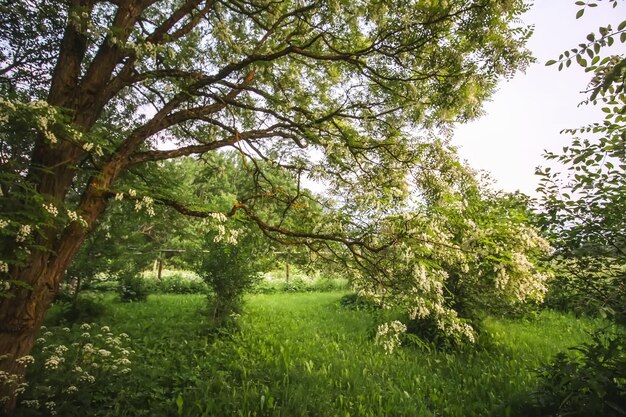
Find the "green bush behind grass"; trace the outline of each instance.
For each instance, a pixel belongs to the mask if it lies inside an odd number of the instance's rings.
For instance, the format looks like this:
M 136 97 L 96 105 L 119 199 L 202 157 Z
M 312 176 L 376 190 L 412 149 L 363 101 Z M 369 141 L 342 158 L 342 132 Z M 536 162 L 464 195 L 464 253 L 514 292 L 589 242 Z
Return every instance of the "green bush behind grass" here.
M 427 352 L 409 348 L 399 349 L 395 355 L 388 355 L 370 339 L 375 322 L 374 311 L 345 309 L 339 303 L 342 293 L 250 295 L 237 332 L 218 335 L 207 333 L 207 323 L 200 313 L 207 300 L 201 295 L 152 295 L 146 303 L 122 304 L 109 295 L 107 315 L 98 321 L 117 331 L 129 333 L 134 351 L 132 372 L 107 406 L 92 404 L 93 409 L 77 411 L 76 415 L 102 415 L 98 409 L 115 409 L 120 416 L 342 416 L 474 416 L 507 415 L 509 401 L 532 392 L 536 384 L 533 370 L 558 352 L 587 340 L 587 333 L 600 325 L 597 321 L 546 311 L 531 320 L 491 319 L 486 322 L 480 348 L 458 352 Z

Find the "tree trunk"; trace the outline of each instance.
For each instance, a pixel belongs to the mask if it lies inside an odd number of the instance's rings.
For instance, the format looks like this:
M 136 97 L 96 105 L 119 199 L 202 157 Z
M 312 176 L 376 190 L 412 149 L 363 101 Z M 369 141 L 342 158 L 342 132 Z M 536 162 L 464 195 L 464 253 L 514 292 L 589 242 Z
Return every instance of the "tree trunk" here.
M 14 267 L 9 271 L 13 279 L 26 285 L 20 286 L 13 285 L 8 291 L 9 297 L 2 300 L 0 304 L 0 408 L 9 414 L 16 404 L 16 394 L 19 394 L 19 383 L 23 381 L 24 367 L 17 359 L 30 354 L 46 313 L 58 291 L 60 280 L 84 241 L 96 220 L 106 208 L 107 201 L 98 190 L 103 186 L 108 186 L 113 179 L 109 177 L 106 181 L 101 178 L 93 180 L 84 195 L 78 210 L 87 224 L 87 228 L 75 221 L 66 226 L 63 230 L 46 230 L 46 240 L 48 249 L 32 251 L 27 267 Z M 7 374 L 14 382 L 6 382 Z M 60 235 L 58 239 L 51 238 Z
M 4 299 L 0 305 L 0 372 L 4 372 L 16 382 L 3 383 L 0 378 L 0 402 L 5 411 L 11 411 L 15 406 L 17 384 L 22 383 L 24 368 L 17 359 L 30 354 L 46 313 L 58 291 L 60 280 L 87 235 L 87 231 L 75 223 L 69 225 L 59 243 L 54 258 L 50 252 L 34 251 L 28 267 L 20 269 L 14 268 L 12 275 L 17 280 L 27 285 L 27 287 L 13 285 L 9 290 L 9 297 Z

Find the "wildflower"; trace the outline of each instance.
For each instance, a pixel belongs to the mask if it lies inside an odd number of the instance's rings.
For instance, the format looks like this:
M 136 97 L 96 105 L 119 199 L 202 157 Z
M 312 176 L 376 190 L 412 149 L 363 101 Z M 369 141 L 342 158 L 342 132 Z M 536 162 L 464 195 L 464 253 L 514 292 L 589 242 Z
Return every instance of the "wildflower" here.
M 115 198 L 116 201 L 122 201 L 124 196 L 124 193 L 120 192 L 121 193 L 116 193 Z
M 16 242 L 24 242 L 31 232 L 31 226 L 29 225 L 21 225 L 15 238 Z
M 76 386 L 72 385 L 68 387 L 64 390 L 64 391 L 69 394 L 70 394 L 74 393 L 78 391 L 78 388 Z
M 8 273 L 9 268 L 7 263 L 3 261 L 0 261 L 0 272 L 3 273 Z
M 100 349 L 98 352 L 101 356 L 106 357 L 110 356 L 111 354 L 111 352 L 107 350 L 103 349 Z
M 27 355 L 19 358 L 17 358 L 15 362 L 21 365 L 25 365 L 26 366 L 30 364 L 34 363 L 35 360 L 33 356 L 29 355 Z
M 58 215 L 58 210 L 54 204 L 52 203 L 48 203 L 50 204 L 42 204 L 42 207 L 50 214 L 55 217 Z
M 83 330 L 90 330 L 91 328 L 91 326 L 87 323 L 83 323 L 82 325 L 81 323 L 80 329 Z
M 39 401 L 35 399 L 33 400 L 24 400 L 20 403 L 27 407 L 32 408 L 39 408 Z
M 57 369 L 60 364 L 64 362 L 64 358 L 54 355 L 51 356 L 51 357 L 47 359 L 44 366 L 48 369 Z

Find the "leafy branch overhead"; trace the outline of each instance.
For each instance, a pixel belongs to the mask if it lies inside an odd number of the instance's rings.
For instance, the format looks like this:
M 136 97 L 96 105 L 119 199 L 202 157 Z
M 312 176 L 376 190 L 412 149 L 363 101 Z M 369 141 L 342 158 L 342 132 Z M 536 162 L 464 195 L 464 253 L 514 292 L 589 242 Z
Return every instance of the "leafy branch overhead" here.
M 0 56 L 0 189 L 2 278 L 8 285 L 0 311 L 0 358 L 0 369 L 10 373 L 23 371 L 12 358 L 29 352 L 36 333 L 66 271 L 90 233 L 118 196 L 131 197 L 149 214 L 159 214 L 161 205 L 189 214 L 229 213 L 234 210 L 276 241 L 304 244 L 321 256 L 342 258 L 381 271 L 376 255 L 405 236 L 409 225 L 399 214 L 415 209 L 420 220 L 446 196 L 461 189 L 465 171 L 443 139 L 454 124 L 479 117 L 482 104 L 494 91 L 498 79 L 524 69 L 532 59 L 524 44 L 532 32 L 516 19 L 529 7 L 524 0 L 413 2 L 380 1 L 152 0 L 110 1 L 89 0 L 22 2 L 17 8 L 10 0 L 0 0 L 0 33 L 3 47 Z M 238 154 L 237 174 L 253 179 L 245 193 L 225 193 L 202 185 L 220 174 L 207 169 L 196 177 L 194 187 L 178 187 L 170 178 L 173 161 L 190 160 L 210 164 L 210 156 L 228 149 Z M 302 181 L 324 183 L 330 191 L 324 199 L 303 191 Z M 450 245 L 428 235 L 422 239 Z M 10 389 L 0 386 L 0 399 Z
M 615 44 L 615 38 L 622 44 L 626 43 L 626 21 L 622 21 L 615 30 L 611 25 L 599 28 L 599 34 L 592 33 L 587 36 L 588 43 L 567 51 L 556 60 L 547 61 L 546 66 L 560 62 L 559 69 L 570 65 L 572 59 L 593 76 L 586 93 L 588 98 L 581 104 L 600 106 L 605 115 L 603 121 L 576 128 L 569 128 L 562 131 L 573 136 L 571 143 L 563 147 L 561 152 L 547 152 L 545 158 L 559 163 L 568 170 L 564 173 L 548 168 L 538 170 L 538 174 L 542 177 L 538 191 L 542 193 L 542 202 L 546 215 L 546 224 L 559 248 L 559 255 L 565 258 L 562 265 L 567 274 L 574 274 L 574 281 L 586 287 L 592 285 L 600 289 L 592 293 L 605 312 L 622 321 L 625 312 L 621 300 L 625 297 L 622 290 L 624 281 L 623 268 L 626 261 L 626 242 L 623 237 L 626 226 L 623 217 L 626 199 L 626 97 L 624 87 L 626 76 L 626 58 L 623 53 L 611 54 L 609 48 Z M 579 2 L 581 6 L 595 7 L 595 3 Z M 618 1 L 611 1 L 612 6 L 617 7 Z M 585 55 L 592 58 L 588 64 Z M 581 9 L 576 17 L 583 14 Z

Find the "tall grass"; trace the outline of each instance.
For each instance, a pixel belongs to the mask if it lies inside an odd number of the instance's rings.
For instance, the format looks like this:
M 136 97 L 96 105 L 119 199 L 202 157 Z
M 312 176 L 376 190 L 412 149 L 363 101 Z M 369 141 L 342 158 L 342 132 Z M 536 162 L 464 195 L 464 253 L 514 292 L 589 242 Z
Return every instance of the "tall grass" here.
M 587 339 L 586 332 L 597 326 L 595 321 L 545 311 L 534 320 L 487 320 L 481 348 L 459 352 L 426 352 L 406 347 L 389 356 L 370 340 L 375 318 L 369 312 L 342 309 L 339 304 L 340 293 L 289 294 L 255 295 L 251 297 L 241 318 L 239 331 L 220 335 L 206 334 L 207 327 L 198 311 L 205 305 L 203 296 L 153 295 L 147 303 L 127 305 L 115 303 L 102 323 L 131 336 L 135 353 L 132 382 L 120 388 L 119 415 L 244 416 L 471 416 L 507 415 L 506 405 L 512 398 L 526 395 L 534 386 L 533 369 L 554 354 Z

